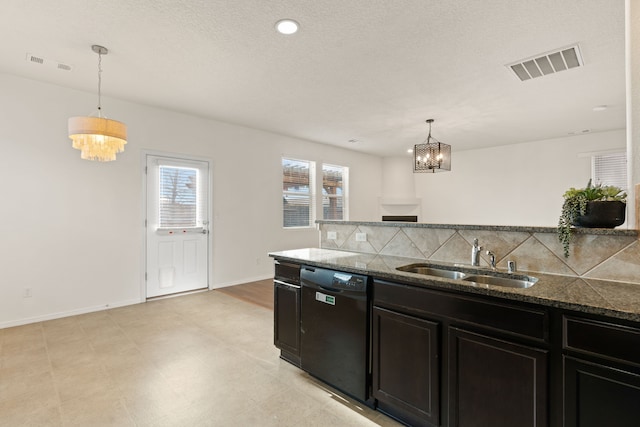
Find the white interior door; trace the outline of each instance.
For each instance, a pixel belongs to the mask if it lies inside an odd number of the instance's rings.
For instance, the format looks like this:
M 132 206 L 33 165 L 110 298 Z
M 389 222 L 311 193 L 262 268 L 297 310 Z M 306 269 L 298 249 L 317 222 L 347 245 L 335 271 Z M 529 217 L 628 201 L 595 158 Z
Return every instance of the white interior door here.
M 208 288 L 209 230 L 209 167 L 208 162 L 147 155 L 146 166 L 147 193 L 146 250 L 146 294 L 148 298 L 195 290 Z

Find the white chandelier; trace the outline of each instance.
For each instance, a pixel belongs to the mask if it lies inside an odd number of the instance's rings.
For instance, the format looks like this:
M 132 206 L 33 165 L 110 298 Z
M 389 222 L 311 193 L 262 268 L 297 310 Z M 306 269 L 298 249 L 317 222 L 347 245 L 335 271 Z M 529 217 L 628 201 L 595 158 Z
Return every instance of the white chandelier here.
M 93 45 L 92 50 L 98 54 L 98 117 L 90 116 L 81 116 L 68 118 L 68 130 L 69 136 L 72 141 L 72 147 L 81 151 L 81 158 L 87 160 L 101 161 L 103 162 L 116 160 L 116 153 L 120 153 L 124 151 L 124 146 L 127 142 L 127 128 L 124 123 L 102 117 L 101 104 L 101 75 L 102 71 L 101 64 L 102 55 L 108 54 L 108 49 L 102 46 L 97 45 Z

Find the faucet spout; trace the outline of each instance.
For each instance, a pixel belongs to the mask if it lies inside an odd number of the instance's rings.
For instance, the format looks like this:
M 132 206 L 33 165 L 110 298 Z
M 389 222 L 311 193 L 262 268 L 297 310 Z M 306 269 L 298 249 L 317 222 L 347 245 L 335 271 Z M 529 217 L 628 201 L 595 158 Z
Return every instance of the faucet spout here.
M 480 258 L 481 246 L 479 246 L 478 239 L 474 238 L 473 242 L 471 258 L 471 265 L 474 266 L 479 266 L 480 264 Z

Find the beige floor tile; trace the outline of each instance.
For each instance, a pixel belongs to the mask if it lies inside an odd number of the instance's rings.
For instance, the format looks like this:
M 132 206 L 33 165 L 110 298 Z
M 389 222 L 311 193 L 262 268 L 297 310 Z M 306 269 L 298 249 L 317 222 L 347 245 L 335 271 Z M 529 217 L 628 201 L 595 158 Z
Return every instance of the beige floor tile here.
M 42 427 L 62 427 L 63 425 L 59 407 L 46 407 L 33 410 L 29 410 L 25 408 L 21 408 L 15 411 L 3 411 L 0 415 L 0 427 L 14 427 L 19 426 Z
M 109 426 L 118 427 L 134 427 L 135 423 L 129 414 L 122 399 L 118 398 L 97 396 L 88 398 L 78 398 L 61 404 L 61 409 L 63 424 L 70 427 L 84 427 L 88 426 L 97 427 L 105 427 Z
M 23 335 L 13 332 L 8 334 L 3 335 L 2 355 L 29 352 L 35 352 L 43 350 L 45 347 L 45 339 L 41 328 L 27 332 Z
M 22 376 L 46 372 L 50 372 L 51 368 L 48 352 L 44 346 L 37 350 L 7 351 L 0 355 L 0 378 L 7 379 L 15 375 Z
M 26 375 L 22 377 L 14 377 L 10 379 L 3 378 L 0 384 L 0 425 L 19 425 L 22 423 L 12 424 L 7 420 L 25 420 L 23 424 L 30 419 L 36 420 L 41 418 L 42 414 L 53 408 L 59 408 L 60 403 L 54 383 L 50 373 L 43 373 L 35 375 Z
M 53 370 L 64 370 L 69 368 L 82 367 L 89 367 L 100 368 L 100 362 L 97 358 L 94 350 L 88 340 L 73 341 L 75 342 L 60 343 L 56 342 L 47 345 L 48 353 Z
M 282 359 L 273 344 L 273 312 L 269 310 L 214 291 L 161 300 L 24 326 L 0 330 L 0 427 L 21 425 L 68 426 L 195 426 L 397 426 L 395 421 L 343 396 Z
M 190 407 L 190 401 L 184 398 L 168 387 L 156 387 L 142 391 L 134 392 L 130 389 L 124 395 L 124 403 L 129 413 L 136 424 L 154 425 L 154 422 L 167 417 L 174 413 L 179 413 Z
M 4 401 L 18 399 L 25 399 L 29 396 L 35 393 L 39 395 L 45 392 L 50 393 L 53 397 L 57 397 L 54 386 L 54 381 L 50 372 L 42 372 L 30 375 L 26 375 L 7 377 L 3 377 L 0 383 L 0 401 Z
M 80 397 L 89 398 L 98 396 L 103 397 L 119 397 L 120 392 L 113 380 L 102 368 L 90 366 L 74 366 L 56 370 L 54 371 L 53 375 L 60 400 L 63 403 Z
M 42 336 L 43 330 L 42 323 L 40 322 L 19 326 L 2 329 L 2 333 L 1 337 L 4 342 L 15 338 L 19 339 L 36 335 L 38 336 Z

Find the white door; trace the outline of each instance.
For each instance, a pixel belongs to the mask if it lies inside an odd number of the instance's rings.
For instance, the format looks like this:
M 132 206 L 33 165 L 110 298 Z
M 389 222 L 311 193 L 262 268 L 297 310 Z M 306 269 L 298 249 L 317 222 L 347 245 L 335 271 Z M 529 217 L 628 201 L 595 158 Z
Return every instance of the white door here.
M 208 162 L 147 155 L 146 164 L 147 197 L 146 228 L 146 294 L 148 298 L 208 288 L 209 208 L 208 210 L 209 167 Z

